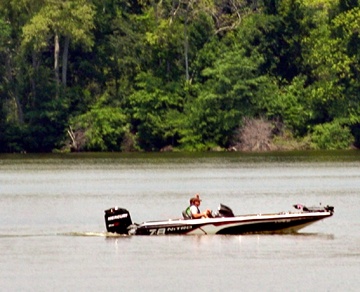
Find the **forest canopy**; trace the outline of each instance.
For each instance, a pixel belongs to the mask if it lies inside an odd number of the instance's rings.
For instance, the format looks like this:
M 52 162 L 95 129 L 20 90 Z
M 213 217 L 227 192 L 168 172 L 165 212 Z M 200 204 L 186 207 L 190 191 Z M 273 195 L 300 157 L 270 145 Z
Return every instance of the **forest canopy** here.
M 193 151 L 216 150 L 330 149 L 343 149 L 360 146 L 360 0 L 132 0 L 1 0 L 0 5 L 0 152 L 103 151 Z

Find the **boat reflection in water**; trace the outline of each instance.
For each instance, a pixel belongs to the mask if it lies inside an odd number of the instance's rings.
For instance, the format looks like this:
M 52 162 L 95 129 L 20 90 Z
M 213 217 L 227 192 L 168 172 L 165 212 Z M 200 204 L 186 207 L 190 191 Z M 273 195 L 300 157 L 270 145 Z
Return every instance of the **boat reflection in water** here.
M 334 212 L 334 207 L 330 206 L 318 207 L 309 207 L 299 204 L 293 205 L 298 211 L 290 212 L 283 212 L 267 214 L 261 214 L 239 215 L 235 216 L 230 208 L 220 203 L 217 213 L 214 213 L 212 218 L 192 219 L 185 216 L 182 218 L 157 221 L 149 221 L 139 224 L 133 223 L 129 211 L 123 208 L 116 207 L 105 210 L 105 220 L 107 231 L 113 233 L 132 235 L 197 235 L 216 234 L 233 235 L 257 233 L 266 233 L 270 234 L 281 233 L 296 233 L 301 229 L 315 222 L 323 219 L 332 216 Z

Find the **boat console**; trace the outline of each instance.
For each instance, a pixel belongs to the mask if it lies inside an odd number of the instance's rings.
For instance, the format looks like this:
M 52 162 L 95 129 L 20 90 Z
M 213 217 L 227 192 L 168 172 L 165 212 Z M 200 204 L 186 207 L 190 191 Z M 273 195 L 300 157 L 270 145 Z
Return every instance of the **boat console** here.
M 224 205 L 220 203 L 219 207 L 218 208 L 218 213 L 217 211 L 214 215 L 214 217 L 235 217 L 234 213 L 233 212 L 229 207 Z

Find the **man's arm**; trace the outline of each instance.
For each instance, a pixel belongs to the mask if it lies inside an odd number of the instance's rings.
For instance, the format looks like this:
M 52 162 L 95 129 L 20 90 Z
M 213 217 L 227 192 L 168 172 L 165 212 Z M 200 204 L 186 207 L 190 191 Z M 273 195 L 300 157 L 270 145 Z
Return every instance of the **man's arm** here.
M 197 206 L 192 206 L 191 205 L 190 210 L 192 214 L 192 218 L 197 219 L 205 217 L 205 218 L 209 216 L 208 215 L 209 210 L 207 210 L 204 212 L 202 212 L 198 213 L 198 208 L 195 207 Z
M 206 212 L 201 212 L 203 213 L 194 213 L 196 214 L 192 213 L 192 217 L 195 219 L 204 218 L 202 217 L 207 217 L 207 216 Z

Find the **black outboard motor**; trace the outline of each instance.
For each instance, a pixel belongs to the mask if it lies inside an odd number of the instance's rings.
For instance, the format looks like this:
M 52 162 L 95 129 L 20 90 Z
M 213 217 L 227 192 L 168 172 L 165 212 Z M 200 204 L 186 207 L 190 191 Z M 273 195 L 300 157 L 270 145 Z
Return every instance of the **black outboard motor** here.
M 105 210 L 105 218 L 106 228 L 108 232 L 116 233 L 121 234 L 128 234 L 128 228 L 132 223 L 132 222 L 130 214 L 127 210 L 122 208 L 115 207 L 107 210 Z
M 221 217 L 234 217 L 233 211 L 228 207 L 222 204 L 220 204 L 218 208 L 218 216 Z

